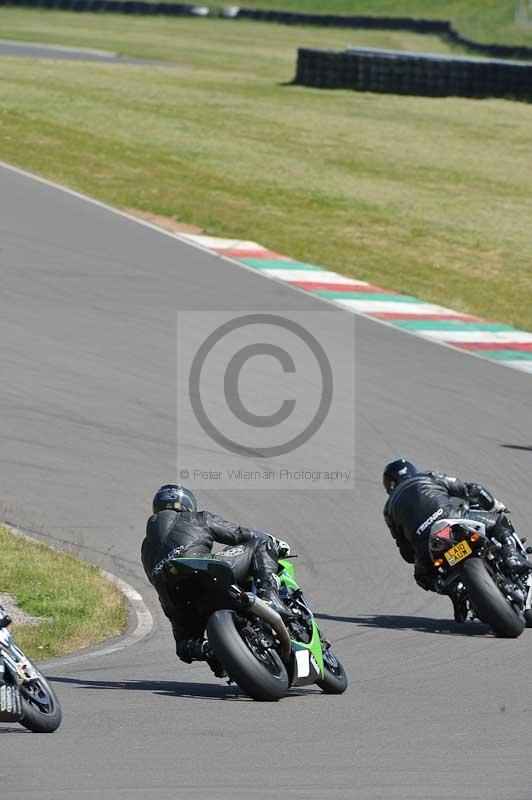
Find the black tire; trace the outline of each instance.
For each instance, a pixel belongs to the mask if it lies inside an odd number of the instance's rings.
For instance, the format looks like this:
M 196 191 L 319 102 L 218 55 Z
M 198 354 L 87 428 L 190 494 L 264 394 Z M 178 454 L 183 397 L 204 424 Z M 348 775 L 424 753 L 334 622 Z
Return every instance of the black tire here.
M 479 558 L 471 558 L 462 566 L 462 575 L 472 604 L 482 621 L 489 625 L 498 636 L 506 638 L 516 638 L 522 633 L 525 627 L 525 620 L 513 608 L 506 599 L 491 577 L 483 561 Z
M 42 675 L 38 679 L 32 681 L 29 687 L 21 686 L 20 690 L 22 702 L 23 714 L 21 724 L 29 730 L 38 733 L 52 733 L 60 726 L 62 719 L 61 707 L 54 691 Z
M 526 628 L 532 628 L 532 609 L 526 609 L 524 612 L 525 622 Z
M 324 653 L 324 678 L 316 682 L 317 684 L 325 694 L 341 694 L 346 691 L 348 684 L 348 680 L 347 675 L 341 663 L 330 647 Z
M 261 701 L 277 701 L 286 695 L 289 687 L 289 681 L 286 669 L 278 653 L 273 650 L 268 651 L 269 668 L 262 663 L 247 645 L 236 628 L 234 620 L 235 614 L 229 610 L 221 610 L 214 613 L 210 618 L 207 625 L 207 633 L 209 645 L 232 679 L 253 699 Z

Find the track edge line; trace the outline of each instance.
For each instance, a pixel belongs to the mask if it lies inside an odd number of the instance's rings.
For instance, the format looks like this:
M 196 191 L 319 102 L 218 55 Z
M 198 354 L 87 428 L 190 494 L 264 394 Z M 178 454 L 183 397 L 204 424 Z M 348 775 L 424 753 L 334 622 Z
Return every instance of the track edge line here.
M 47 669 L 51 667 L 68 665 L 87 659 L 109 655 L 138 643 L 150 634 L 154 625 L 153 617 L 140 593 L 130 585 L 117 576 L 110 572 L 100 568 L 99 572 L 105 579 L 114 584 L 125 597 L 127 601 L 129 609 L 134 612 L 136 619 L 136 624 L 132 632 L 119 635 L 119 640 L 110 645 L 106 645 L 109 639 L 92 646 L 85 651 L 80 651 L 37 663 Z M 19 528 L 2 521 L 0 524 L 15 536 L 43 546 L 43 542 Z M 50 549 L 60 553 L 65 553 L 61 549 L 48 545 L 44 545 Z

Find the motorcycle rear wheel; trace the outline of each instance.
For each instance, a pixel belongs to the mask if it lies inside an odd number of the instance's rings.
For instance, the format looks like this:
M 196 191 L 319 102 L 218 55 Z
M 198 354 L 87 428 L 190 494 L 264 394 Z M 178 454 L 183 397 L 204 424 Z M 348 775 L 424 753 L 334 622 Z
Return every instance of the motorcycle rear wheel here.
M 506 599 L 491 577 L 483 561 L 479 558 L 469 558 L 462 567 L 463 580 L 466 586 L 471 603 L 482 621 L 489 625 L 499 637 L 508 638 L 517 638 L 523 631 L 525 627 L 525 619 L 521 618 Z
M 262 661 L 253 651 L 250 646 L 242 637 L 235 624 L 235 612 L 225 609 L 212 613 L 207 625 L 207 635 L 210 647 L 231 678 L 253 699 L 261 701 L 277 701 L 286 695 L 289 687 L 289 681 L 286 669 L 278 653 L 273 649 L 265 650 Z

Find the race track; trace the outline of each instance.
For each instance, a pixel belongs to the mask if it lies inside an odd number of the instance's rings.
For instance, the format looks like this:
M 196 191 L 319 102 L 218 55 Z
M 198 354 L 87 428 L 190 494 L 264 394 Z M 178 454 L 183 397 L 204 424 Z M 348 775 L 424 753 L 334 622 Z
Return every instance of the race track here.
M 0 167 L 0 339 L 3 387 L 0 396 L 1 518 L 49 535 L 51 543 L 74 543 L 81 555 L 119 575 L 142 593 L 157 620 L 153 635 L 126 651 L 50 670 L 64 707 L 64 723 L 56 735 L 36 737 L 21 730 L 2 734 L 2 798 L 6 800 L 108 800 L 198 798 L 257 798 L 391 800 L 529 800 L 530 675 L 532 644 L 529 631 L 515 642 L 464 633 L 451 623 L 449 601 L 417 589 L 382 523 L 382 463 L 400 453 L 425 466 L 444 469 L 485 482 L 515 510 L 514 521 L 526 533 L 532 459 L 530 377 L 408 335 L 360 317 L 357 323 L 357 492 L 283 491 L 200 492 L 202 503 L 231 519 L 273 530 L 289 539 L 299 554 L 298 575 L 350 675 L 350 690 L 342 697 L 328 697 L 310 688 L 275 704 L 255 704 L 211 676 L 204 665 L 182 665 L 175 660 L 169 626 L 159 611 L 139 562 L 139 550 L 153 489 L 175 476 L 175 310 L 181 308 L 308 311 L 324 308 L 320 301 L 242 269 L 122 216 Z M 343 348 L 350 333 L 351 315 L 337 308 L 328 334 Z M 180 443 L 184 461 L 193 454 L 194 442 Z
M 25 58 L 79 61 L 91 61 L 105 63 L 116 63 L 149 65 L 172 66 L 170 63 L 138 58 L 130 58 L 118 55 L 113 52 L 86 48 L 70 47 L 58 45 L 48 45 L 37 43 L 4 40 L 0 39 L 0 56 L 19 57 Z

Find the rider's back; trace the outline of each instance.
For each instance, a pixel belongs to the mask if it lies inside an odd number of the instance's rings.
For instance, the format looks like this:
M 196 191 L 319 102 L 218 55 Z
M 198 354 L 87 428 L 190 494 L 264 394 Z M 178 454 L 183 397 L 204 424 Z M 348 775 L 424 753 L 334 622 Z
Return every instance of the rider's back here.
M 390 519 L 394 527 L 400 529 L 407 540 L 415 547 L 416 537 L 428 531 L 433 521 L 443 516 L 452 501 L 447 487 L 444 481 L 445 476 L 432 472 L 418 474 L 401 482 L 394 490 L 389 497 L 384 510 L 385 515 Z
M 148 518 L 145 538 L 142 544 L 142 562 L 148 575 L 152 574 L 154 566 L 173 551 L 178 551 L 180 556 L 192 553 L 199 555 L 208 555 L 211 551 L 213 543 L 213 537 L 208 527 L 205 523 L 205 512 L 176 512 L 169 510 L 164 510 Z

